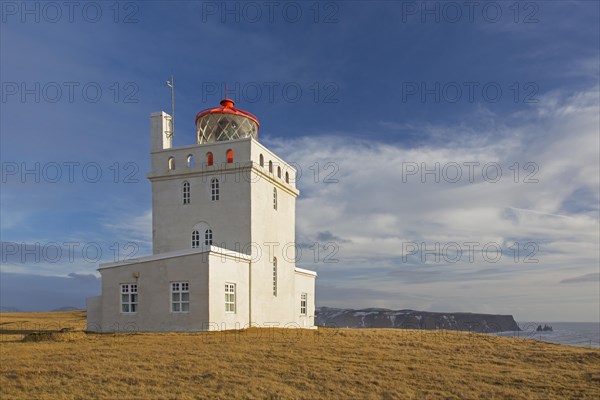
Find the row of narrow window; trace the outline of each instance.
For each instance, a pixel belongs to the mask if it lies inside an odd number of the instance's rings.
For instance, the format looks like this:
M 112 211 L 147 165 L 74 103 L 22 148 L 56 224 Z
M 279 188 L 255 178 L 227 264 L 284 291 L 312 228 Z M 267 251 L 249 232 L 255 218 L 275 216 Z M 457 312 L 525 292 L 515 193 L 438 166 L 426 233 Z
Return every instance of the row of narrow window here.
M 211 201 L 218 201 L 220 197 L 220 184 L 218 178 L 212 178 L 211 181 Z M 182 185 L 182 199 L 184 205 L 190 204 L 191 200 L 191 189 L 189 181 L 184 181 Z
M 189 282 L 171 282 L 171 312 L 178 313 L 188 313 L 190 310 L 190 286 Z M 121 313 L 136 313 L 138 308 L 138 284 L 121 284 Z M 225 311 L 228 313 L 236 313 L 236 283 L 225 283 Z
M 188 313 L 190 310 L 190 286 L 189 282 L 171 282 L 171 312 L 178 313 Z M 121 284 L 121 313 L 136 313 L 138 308 L 138 284 Z M 225 283 L 225 311 L 228 313 L 236 313 L 236 283 Z M 300 302 L 300 315 L 307 315 L 307 293 L 301 293 Z M 273 258 L 273 295 L 277 296 L 277 259 Z
M 274 168 L 273 161 L 270 160 L 268 164 L 269 173 L 274 173 Z M 261 167 L 264 167 L 264 157 L 261 153 L 259 157 L 259 162 Z M 282 178 L 282 170 L 280 166 L 277 166 L 277 176 L 278 178 Z M 289 174 L 287 171 L 285 174 L 285 179 L 286 183 L 289 183 Z
M 226 151 L 226 159 L 228 164 L 232 164 L 234 161 L 234 152 L 231 148 Z M 214 163 L 214 157 L 212 152 L 206 152 L 206 164 L 211 167 Z M 195 165 L 194 156 L 190 154 L 186 157 L 187 163 L 187 167 L 192 169 Z M 168 170 L 175 170 L 175 161 L 174 157 L 168 157 Z
M 211 201 L 218 201 L 220 197 L 220 184 L 218 178 L 211 178 Z M 184 181 L 182 187 L 182 192 L 183 204 L 190 204 L 191 198 L 191 190 L 189 181 Z M 278 202 L 278 198 L 277 189 L 273 187 L 273 206 L 274 210 L 277 210 Z
M 234 151 L 230 148 L 226 153 L 226 159 L 228 164 L 234 163 Z M 212 152 L 206 152 L 206 164 L 211 167 L 214 163 L 214 157 Z M 187 164 L 188 168 L 194 168 L 194 156 L 190 154 L 187 157 Z M 175 170 L 175 161 L 174 157 L 169 157 L 168 162 L 168 170 Z M 274 168 L 273 161 L 270 160 L 268 164 L 269 173 L 274 173 Z M 282 170 L 280 166 L 277 166 L 277 177 L 281 179 L 282 177 Z M 264 156 L 260 153 L 260 166 L 264 168 Z M 289 172 L 285 172 L 285 179 L 286 183 L 289 183 Z

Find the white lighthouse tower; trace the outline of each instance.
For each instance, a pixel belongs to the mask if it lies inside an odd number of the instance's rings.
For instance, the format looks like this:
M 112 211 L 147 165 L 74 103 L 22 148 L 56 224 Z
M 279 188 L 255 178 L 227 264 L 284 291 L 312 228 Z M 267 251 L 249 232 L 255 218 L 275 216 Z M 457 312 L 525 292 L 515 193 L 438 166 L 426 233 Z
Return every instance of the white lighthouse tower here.
M 148 177 L 152 184 L 153 256 L 118 263 L 102 264 L 99 268 L 102 278 L 102 295 L 88 299 L 88 329 L 93 330 L 113 330 L 117 327 L 132 324 L 141 331 L 182 331 L 236 329 L 252 326 L 314 327 L 314 294 L 316 273 L 295 267 L 295 200 L 299 193 L 295 186 L 296 170 L 279 157 L 258 142 L 259 121 L 254 115 L 234 107 L 234 102 L 226 97 L 218 107 L 202 111 L 196 115 L 196 144 L 173 148 L 172 117 L 163 112 L 151 113 L 151 170 Z

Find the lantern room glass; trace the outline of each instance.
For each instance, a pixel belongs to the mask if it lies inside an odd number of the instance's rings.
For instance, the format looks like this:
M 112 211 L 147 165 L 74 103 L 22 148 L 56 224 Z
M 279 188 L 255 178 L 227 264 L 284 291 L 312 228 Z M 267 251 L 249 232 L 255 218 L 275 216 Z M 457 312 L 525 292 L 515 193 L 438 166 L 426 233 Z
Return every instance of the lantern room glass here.
M 250 137 L 257 139 L 258 126 L 252 119 L 239 115 L 229 114 L 211 113 L 199 118 L 197 124 L 197 143 L 200 144 L 222 141 L 232 140 Z

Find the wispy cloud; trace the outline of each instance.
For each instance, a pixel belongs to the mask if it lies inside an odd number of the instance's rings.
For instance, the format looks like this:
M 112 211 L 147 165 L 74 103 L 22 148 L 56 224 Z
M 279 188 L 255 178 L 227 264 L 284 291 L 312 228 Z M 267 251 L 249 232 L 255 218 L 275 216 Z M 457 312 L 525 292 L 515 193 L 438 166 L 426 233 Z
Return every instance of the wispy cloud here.
M 107 217 L 102 225 L 104 229 L 113 234 L 117 241 L 124 241 L 126 240 L 140 242 L 144 247 L 151 246 L 152 236 L 152 210 L 146 210 L 140 213 L 130 209 L 121 211 L 120 215 L 116 215 L 112 213 Z
M 298 183 L 302 193 L 298 201 L 298 237 L 318 238 L 324 232 L 336 232 L 329 237 L 340 237 L 337 263 L 315 263 L 309 259 L 302 260 L 305 266 L 329 272 L 320 284 L 354 290 L 360 288 L 391 293 L 396 288 L 408 294 L 427 293 L 440 299 L 461 292 L 460 284 L 467 282 L 487 282 L 488 296 L 499 296 L 510 291 L 517 297 L 531 293 L 530 285 L 543 285 L 548 291 L 557 286 L 545 277 L 597 270 L 598 263 L 599 217 L 592 210 L 597 210 L 599 185 L 598 140 L 599 107 L 595 90 L 569 95 L 553 94 L 540 105 L 506 118 L 498 128 L 479 133 L 478 140 L 468 140 L 473 129 L 447 126 L 439 129 L 447 139 L 445 143 L 435 141 L 408 148 L 401 144 L 361 140 L 347 140 L 339 136 L 269 141 L 275 150 L 302 167 L 302 176 Z M 406 258 L 406 243 L 433 248 L 437 244 L 459 243 L 464 253 L 460 262 L 436 261 L 431 253 L 424 263 L 418 254 Z M 466 242 L 497 244 L 503 252 L 501 261 L 491 263 L 476 252 L 473 261 L 467 261 Z M 441 173 L 437 183 L 434 173 L 421 175 L 423 167 L 433 170 L 437 162 L 440 170 L 452 162 L 462 166 L 463 177 L 455 183 L 447 181 Z M 367 267 L 382 272 L 364 276 L 358 287 L 343 279 L 352 269 L 362 270 Z M 498 163 L 503 175 L 494 183 L 482 176 L 481 167 L 487 163 Z M 381 296 L 364 294 L 361 306 L 382 305 Z M 580 304 L 580 313 L 589 319 L 598 310 L 594 305 Z M 479 168 L 471 183 L 468 178 L 465 163 L 478 162 Z M 564 207 L 566 201 L 581 191 L 584 187 L 587 195 L 578 197 L 578 207 Z M 419 169 L 417 174 L 406 175 L 408 162 Z M 588 297 L 599 295 L 597 286 L 586 289 Z M 439 137 L 438 128 L 428 124 L 423 128 Z M 324 176 L 331 172 L 335 182 L 325 183 Z M 315 180 L 315 162 L 321 169 L 321 176 Z M 394 307 L 392 297 L 388 297 L 387 306 Z M 329 163 L 336 166 L 326 171 L 323 167 Z M 463 304 L 471 304 L 466 293 Z M 546 306 L 549 313 L 553 305 L 550 301 Z
M 571 278 L 564 279 L 559 282 L 565 284 L 580 283 L 591 283 L 596 285 L 600 284 L 600 273 L 589 273 L 591 274 L 587 274 Z

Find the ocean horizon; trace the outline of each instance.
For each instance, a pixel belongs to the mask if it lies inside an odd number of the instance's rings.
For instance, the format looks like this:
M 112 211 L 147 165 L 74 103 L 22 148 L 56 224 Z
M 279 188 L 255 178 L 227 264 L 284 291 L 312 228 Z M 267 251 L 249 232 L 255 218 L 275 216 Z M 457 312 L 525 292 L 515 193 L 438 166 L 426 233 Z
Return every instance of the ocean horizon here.
M 508 336 L 520 338 L 540 340 L 546 342 L 573 346 L 595 348 L 600 348 L 600 323 L 594 322 L 516 322 L 522 331 L 508 331 L 495 333 L 500 336 Z M 541 325 L 543 328 L 545 324 L 552 327 L 553 331 L 537 331 L 537 327 Z

